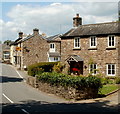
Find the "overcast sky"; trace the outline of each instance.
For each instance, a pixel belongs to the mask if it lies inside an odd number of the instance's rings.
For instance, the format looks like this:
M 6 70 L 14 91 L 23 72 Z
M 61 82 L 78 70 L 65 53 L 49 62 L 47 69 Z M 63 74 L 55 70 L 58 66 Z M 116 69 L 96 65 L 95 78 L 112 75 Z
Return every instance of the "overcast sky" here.
M 56 2 L 2 2 L 0 5 L 1 7 L 2 5 L 2 15 L 0 18 L 0 30 L 2 30 L 2 32 L 0 32 L 0 38 L 2 35 L 2 39 L 3 41 L 8 40 L 13 40 L 17 39 L 18 35 L 19 30 L 20 31 L 24 32 L 24 34 L 32 34 L 32 32 L 34 28 L 38 28 L 40 31 L 40 33 L 44 33 L 48 36 L 65 33 L 67 31 L 73 27 L 72 22 L 73 24 L 72 19 L 76 14 L 77 13 L 79 13 L 83 20 L 83 24 L 91 24 L 109 22 L 118 20 L 118 3 L 116 2 L 60 2 L 54 3 Z

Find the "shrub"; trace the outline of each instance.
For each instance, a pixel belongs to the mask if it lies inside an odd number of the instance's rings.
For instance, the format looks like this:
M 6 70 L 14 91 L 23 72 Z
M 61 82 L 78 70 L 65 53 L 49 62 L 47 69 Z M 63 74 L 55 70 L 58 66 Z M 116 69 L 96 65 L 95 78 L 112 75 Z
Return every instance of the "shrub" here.
M 53 72 L 55 73 L 51 73 L 45 72 L 47 73 L 43 73 L 38 76 L 37 75 L 38 80 L 43 81 L 41 82 L 49 83 L 49 84 L 58 86 L 60 85 L 66 87 L 70 86 L 71 87 L 78 89 L 79 88 L 85 89 L 86 88 L 93 88 L 98 89 L 102 87 L 102 84 L 100 78 L 99 78 L 95 76 L 87 76 L 89 77 L 78 76 L 64 75 L 66 74 L 57 73 Z
M 108 84 L 109 80 L 108 82 L 108 78 L 104 77 L 101 78 L 101 83 L 104 85 Z
M 53 66 L 59 62 L 40 62 L 42 63 L 38 63 L 28 66 L 28 75 L 34 76 L 43 72 L 52 72 Z
M 120 84 L 120 77 L 116 77 L 115 80 L 115 82 L 116 84 Z
M 59 73 L 61 73 L 64 67 L 65 66 L 61 63 L 59 61 L 57 65 L 56 63 L 53 67 L 53 71 Z

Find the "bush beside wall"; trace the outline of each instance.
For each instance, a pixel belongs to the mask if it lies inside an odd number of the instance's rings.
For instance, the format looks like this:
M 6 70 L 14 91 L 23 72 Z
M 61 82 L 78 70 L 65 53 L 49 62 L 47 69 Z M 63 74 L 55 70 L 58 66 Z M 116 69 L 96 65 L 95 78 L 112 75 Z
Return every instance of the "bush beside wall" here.
M 41 74 L 43 72 L 52 72 L 54 64 L 55 65 L 59 63 L 57 62 L 40 62 L 42 63 L 38 63 L 28 66 L 27 70 L 28 68 L 28 75 L 33 76 L 38 75 L 36 74 Z

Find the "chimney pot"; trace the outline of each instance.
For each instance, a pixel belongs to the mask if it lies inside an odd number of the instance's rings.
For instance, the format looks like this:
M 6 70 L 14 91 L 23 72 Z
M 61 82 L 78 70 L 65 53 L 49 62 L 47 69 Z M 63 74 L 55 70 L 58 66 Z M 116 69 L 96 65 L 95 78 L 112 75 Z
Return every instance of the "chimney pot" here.
M 39 29 L 35 28 L 34 30 L 33 28 L 33 33 L 34 35 L 38 35 L 39 33 Z
M 78 14 L 75 15 L 77 16 L 73 18 L 73 27 L 79 27 L 77 26 L 82 25 L 82 18 L 78 16 L 80 15 Z
M 79 17 L 79 14 L 76 14 L 76 17 Z
M 19 38 L 23 38 L 23 32 L 19 32 Z

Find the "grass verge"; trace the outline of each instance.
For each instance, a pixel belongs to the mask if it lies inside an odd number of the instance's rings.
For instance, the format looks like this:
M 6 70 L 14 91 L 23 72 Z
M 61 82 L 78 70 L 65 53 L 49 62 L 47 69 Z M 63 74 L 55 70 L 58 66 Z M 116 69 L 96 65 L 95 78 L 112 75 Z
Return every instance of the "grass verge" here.
M 120 88 L 119 87 L 119 86 L 115 84 L 106 84 L 108 85 L 103 85 L 103 86 L 100 90 L 98 94 L 105 95 L 110 93 Z

